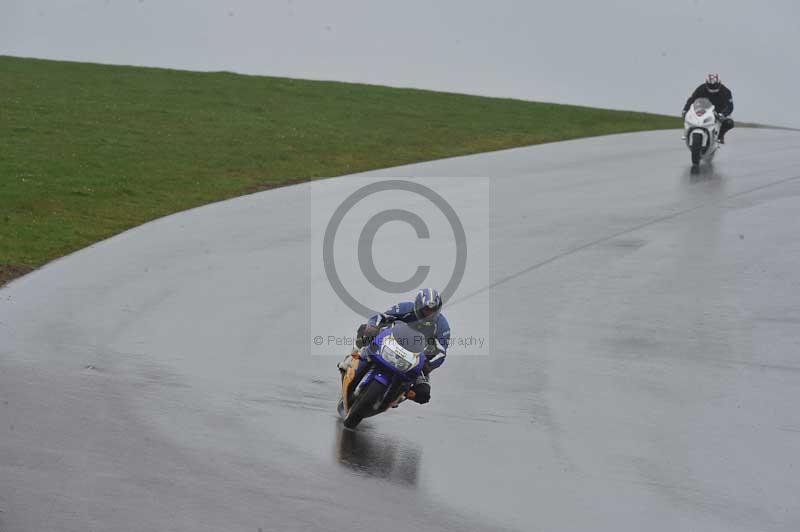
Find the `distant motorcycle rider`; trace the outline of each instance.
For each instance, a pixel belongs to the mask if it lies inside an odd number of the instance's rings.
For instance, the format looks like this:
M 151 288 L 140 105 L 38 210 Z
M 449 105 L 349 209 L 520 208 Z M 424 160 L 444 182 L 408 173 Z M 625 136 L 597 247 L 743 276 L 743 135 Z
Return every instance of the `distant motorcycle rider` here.
M 705 83 L 698 86 L 687 100 L 683 109 L 683 115 L 685 115 L 694 101 L 699 98 L 708 98 L 714 106 L 721 122 L 720 132 L 718 138 L 720 143 L 724 144 L 725 133 L 734 127 L 734 121 L 728 116 L 733 112 L 734 106 L 732 94 L 729 88 L 722 84 L 718 74 L 712 73 L 706 77 Z
M 442 365 L 446 357 L 446 353 L 450 340 L 450 327 L 448 321 L 441 312 L 443 302 L 438 290 L 426 288 L 419 290 L 414 301 L 401 302 L 382 313 L 376 314 L 358 328 L 356 335 L 356 345 L 359 349 L 370 344 L 381 329 L 397 321 L 403 321 L 426 337 L 427 345 L 424 352 L 427 359 L 423 369 L 423 373 L 415 382 L 412 388 L 414 394 L 409 394 L 409 398 L 420 404 L 427 403 L 430 399 L 430 387 L 429 376 L 432 371 Z M 348 354 L 338 365 L 340 372 L 344 373 L 353 361 L 352 355 Z M 361 358 L 362 364 L 367 362 Z

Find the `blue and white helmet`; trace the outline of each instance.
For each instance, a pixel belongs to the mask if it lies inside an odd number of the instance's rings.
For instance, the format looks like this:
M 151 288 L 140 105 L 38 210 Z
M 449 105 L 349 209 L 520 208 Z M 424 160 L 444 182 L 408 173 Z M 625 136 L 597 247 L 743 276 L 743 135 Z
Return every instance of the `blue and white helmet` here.
M 443 304 L 442 298 L 437 290 L 428 288 L 420 289 L 414 301 L 414 311 L 415 315 L 418 320 L 433 320 L 439 313 Z

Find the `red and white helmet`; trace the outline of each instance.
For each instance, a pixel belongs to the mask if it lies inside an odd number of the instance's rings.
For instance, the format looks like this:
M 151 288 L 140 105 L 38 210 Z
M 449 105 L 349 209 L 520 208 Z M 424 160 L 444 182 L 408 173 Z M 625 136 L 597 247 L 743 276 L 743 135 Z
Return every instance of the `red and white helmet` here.
M 718 74 L 714 73 L 711 73 L 706 76 L 705 85 L 708 91 L 712 93 L 717 93 L 720 89 L 721 82 Z

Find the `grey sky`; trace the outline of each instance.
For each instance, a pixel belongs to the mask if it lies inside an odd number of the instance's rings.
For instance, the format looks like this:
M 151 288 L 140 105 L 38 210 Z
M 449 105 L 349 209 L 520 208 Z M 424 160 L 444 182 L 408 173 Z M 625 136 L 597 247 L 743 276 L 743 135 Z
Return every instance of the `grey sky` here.
M 708 71 L 718 71 L 734 92 L 737 119 L 800 127 L 800 109 L 793 104 L 800 78 L 800 3 L 795 0 L 745 1 L 710 0 L 522 1 L 406 0 L 402 2 L 307 0 L 0 0 L 0 54 L 206 70 L 219 70 L 318 79 L 353 81 L 678 114 L 686 97 Z

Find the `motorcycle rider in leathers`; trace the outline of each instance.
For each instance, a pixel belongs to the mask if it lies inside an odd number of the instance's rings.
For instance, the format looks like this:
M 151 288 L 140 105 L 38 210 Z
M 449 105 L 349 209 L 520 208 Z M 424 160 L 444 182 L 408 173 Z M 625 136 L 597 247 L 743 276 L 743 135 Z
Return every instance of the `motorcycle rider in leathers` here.
M 419 290 L 414 301 L 401 302 L 382 313 L 376 314 L 358 328 L 355 345 L 359 348 L 369 345 L 382 328 L 396 321 L 404 321 L 425 336 L 427 345 L 424 351 L 427 360 L 423 369 L 423 373 L 412 386 L 413 393 L 407 396 L 421 405 L 431 400 L 429 374 L 444 363 L 450 339 L 450 327 L 448 321 L 441 312 L 443 302 L 438 290 L 427 288 Z M 346 370 L 355 359 L 351 353 L 337 366 L 343 375 Z M 366 360 L 362 357 L 358 362 L 359 366 L 357 372 L 366 365 Z
M 721 125 L 718 139 L 721 144 L 725 143 L 724 139 L 726 132 L 734 127 L 734 122 L 729 116 L 733 111 L 734 107 L 732 93 L 729 88 L 722 84 L 718 74 L 711 73 L 707 76 L 705 83 L 698 86 L 687 100 L 684 106 L 682 115 L 685 116 L 693 102 L 699 98 L 708 98 L 714 106 L 721 122 Z

